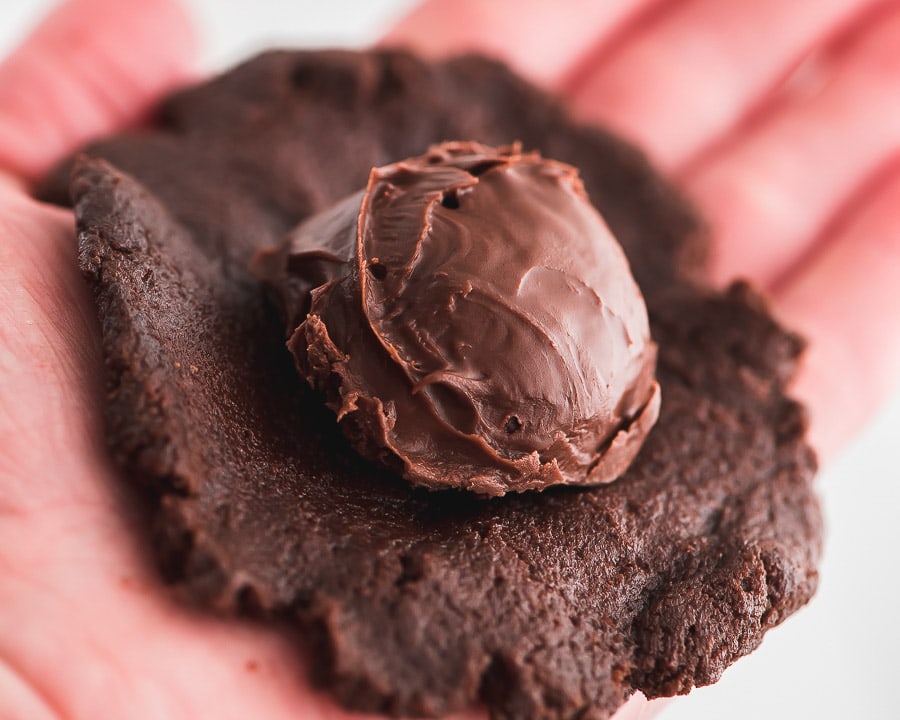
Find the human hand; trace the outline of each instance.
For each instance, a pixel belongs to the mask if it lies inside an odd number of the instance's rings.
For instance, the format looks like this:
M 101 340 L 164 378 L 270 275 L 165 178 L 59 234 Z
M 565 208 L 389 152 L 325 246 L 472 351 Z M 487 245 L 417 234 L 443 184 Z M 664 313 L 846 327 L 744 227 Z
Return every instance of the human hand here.
M 194 46 L 193 33 L 174 0 L 143 0 L 138 4 L 113 0 L 73 0 L 59 8 L 0 68 L 0 336 L 0 718 L 15 720 L 186 718 L 244 718 L 334 720 L 351 717 L 329 698 L 310 689 L 296 649 L 301 639 L 243 622 L 217 619 L 177 604 L 166 591 L 137 537 L 143 519 L 109 464 L 103 442 L 99 333 L 92 301 L 76 264 L 72 213 L 34 201 L 26 191 L 50 166 L 87 140 L 137 120 L 155 98 L 190 75 Z
M 92 135 L 108 132 L 132 118 L 166 87 L 184 77 L 190 54 L 190 34 L 171 2 L 158 0 L 131 5 L 110 0 L 79 0 L 66 6 L 44 30 L 0 69 L 0 165 L 9 171 L 0 182 L 0 307 L 5 319 L 0 330 L 0 556 L 3 568 L 0 595 L 0 693 L 14 717 L 197 717 L 338 718 L 346 715 L 307 688 L 290 641 L 254 626 L 193 615 L 170 601 L 132 535 L 127 519 L 134 516 L 102 451 L 99 401 L 97 332 L 90 300 L 75 266 L 71 214 L 30 201 L 22 183 L 38 176 L 53 162 Z M 429 40 L 448 37 L 447 47 L 454 47 L 452 22 Z M 456 2 L 445 16 L 458 18 L 463 3 Z M 632 703 L 628 712 L 640 713 L 640 705 Z
M 812 442 L 826 461 L 846 444 L 890 393 L 900 366 L 900 146 L 900 102 L 895 83 L 900 71 L 900 4 L 882 0 L 682 0 L 571 1 L 563 5 L 541 1 L 432 0 L 421 5 L 391 31 L 384 42 L 411 46 L 426 54 L 439 55 L 474 49 L 497 55 L 538 82 L 565 95 L 582 118 L 607 124 L 646 149 L 656 164 L 675 178 L 709 220 L 712 233 L 712 278 L 718 285 L 738 277 L 748 278 L 768 295 L 776 315 L 810 340 L 794 391 L 810 407 Z
M 195 40 L 179 7 L 171 0 L 74 0 L 62 6 L 0 69 L 0 337 L 0 716 L 3 720 L 190 718 L 340 719 L 347 716 L 307 687 L 292 638 L 245 623 L 225 621 L 189 611 L 171 600 L 136 538 L 141 517 L 123 492 L 105 453 L 101 418 L 103 393 L 99 336 L 93 303 L 77 268 L 72 213 L 36 202 L 27 195 L 26 185 L 91 136 L 107 133 L 139 118 L 153 100 L 189 74 Z

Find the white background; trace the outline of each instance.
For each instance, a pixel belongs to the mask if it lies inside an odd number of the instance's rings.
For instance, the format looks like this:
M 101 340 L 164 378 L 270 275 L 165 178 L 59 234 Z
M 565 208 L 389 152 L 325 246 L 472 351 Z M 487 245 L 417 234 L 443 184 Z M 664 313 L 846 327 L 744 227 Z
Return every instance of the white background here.
M 865 433 L 834 463 L 821 473 L 818 484 L 825 506 L 828 530 L 826 552 L 821 568 L 821 589 L 811 605 L 769 634 L 762 648 L 727 671 L 719 683 L 671 703 L 662 714 L 663 720 L 747 720 L 761 718 L 791 719 L 900 718 L 900 697 L 894 695 L 900 669 L 900 622 L 897 617 L 900 563 L 895 552 L 900 546 L 900 472 L 896 453 L 900 444 L 900 397 L 898 393 Z M 186 0 L 204 34 L 204 66 L 212 71 L 266 45 L 363 45 L 377 38 L 415 0 L 227 0 Z M 6 55 L 54 0 L 0 0 L 0 57 Z

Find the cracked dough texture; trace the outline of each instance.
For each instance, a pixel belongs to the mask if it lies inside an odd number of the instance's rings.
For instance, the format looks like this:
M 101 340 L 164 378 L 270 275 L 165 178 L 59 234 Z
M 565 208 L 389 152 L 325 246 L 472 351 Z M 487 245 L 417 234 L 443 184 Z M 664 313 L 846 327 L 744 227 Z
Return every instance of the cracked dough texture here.
M 636 690 L 658 697 L 716 681 L 726 666 L 758 645 L 763 635 L 809 599 L 815 589 L 822 522 L 810 484 L 816 463 L 804 440 L 804 411 L 782 393 L 803 343 L 772 322 L 758 296 L 741 284 L 722 294 L 690 283 L 703 261 L 702 231 L 689 208 L 650 169 L 639 152 L 599 129 L 576 125 L 557 102 L 491 61 L 472 56 L 431 64 L 399 52 L 269 52 L 206 84 L 177 93 L 162 104 L 155 127 L 98 142 L 75 164 L 70 193 L 77 212 L 80 264 L 96 295 L 108 377 L 107 422 L 110 450 L 129 483 L 138 478 L 154 496 L 155 548 L 166 575 L 195 599 L 222 610 L 291 619 L 310 639 L 313 675 L 351 709 L 437 716 L 482 701 L 494 718 L 606 718 Z M 369 168 L 424 151 L 428 144 L 447 139 L 472 139 L 495 144 L 514 141 L 580 167 L 589 193 L 624 246 L 648 302 L 663 394 L 661 419 L 625 477 L 598 489 L 558 489 L 485 501 L 465 493 L 416 490 L 353 455 L 330 414 L 295 375 L 279 321 L 245 266 L 255 248 L 277 244 L 300 219 L 364 185 Z M 47 182 L 46 195 L 64 201 L 70 164 Z

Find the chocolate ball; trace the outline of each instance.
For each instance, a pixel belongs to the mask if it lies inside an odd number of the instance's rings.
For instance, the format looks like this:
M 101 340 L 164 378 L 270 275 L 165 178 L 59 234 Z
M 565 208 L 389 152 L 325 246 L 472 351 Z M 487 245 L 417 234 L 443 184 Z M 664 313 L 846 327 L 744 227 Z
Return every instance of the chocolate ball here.
M 283 247 L 257 256 L 255 271 L 279 291 L 287 319 L 290 347 L 300 373 L 325 396 L 357 451 L 397 471 L 411 483 L 432 488 L 461 488 L 488 495 L 545 488 L 554 484 L 591 485 L 614 481 L 629 467 L 659 414 L 660 392 L 655 379 L 656 347 L 650 337 L 646 307 L 622 250 L 588 197 L 574 167 L 511 147 L 495 148 L 469 142 L 452 142 L 432 147 L 426 154 L 372 170 L 367 188 L 297 226 Z

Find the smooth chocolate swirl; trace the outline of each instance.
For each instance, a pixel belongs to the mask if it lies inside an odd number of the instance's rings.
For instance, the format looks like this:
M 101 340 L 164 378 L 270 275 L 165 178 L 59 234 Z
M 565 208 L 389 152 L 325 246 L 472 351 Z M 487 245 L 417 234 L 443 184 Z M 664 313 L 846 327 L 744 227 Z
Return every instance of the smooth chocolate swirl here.
M 650 338 L 646 308 L 621 247 L 588 200 L 575 168 L 514 147 L 498 148 L 463 142 L 433 146 L 426 155 L 372 170 L 366 189 L 296 227 L 282 249 L 259 255 L 256 272 L 280 291 L 288 318 L 289 345 L 301 374 L 325 395 L 358 451 L 399 471 L 410 482 L 434 488 L 457 487 L 491 495 L 563 484 L 587 485 L 613 481 L 626 470 L 658 416 L 660 396 L 654 377 L 657 348 Z

